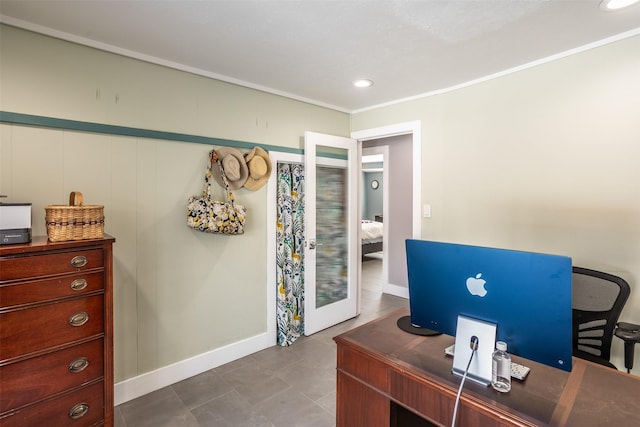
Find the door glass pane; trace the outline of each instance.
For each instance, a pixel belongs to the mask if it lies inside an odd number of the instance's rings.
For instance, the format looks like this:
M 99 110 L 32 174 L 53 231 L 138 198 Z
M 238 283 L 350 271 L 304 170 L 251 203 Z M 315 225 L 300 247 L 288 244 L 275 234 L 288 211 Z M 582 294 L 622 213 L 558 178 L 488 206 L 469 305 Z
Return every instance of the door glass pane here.
M 347 173 L 346 169 L 337 167 L 317 166 L 316 171 L 316 237 L 317 241 L 316 258 L 316 307 L 320 307 L 348 298 L 348 240 L 347 201 L 346 197 Z

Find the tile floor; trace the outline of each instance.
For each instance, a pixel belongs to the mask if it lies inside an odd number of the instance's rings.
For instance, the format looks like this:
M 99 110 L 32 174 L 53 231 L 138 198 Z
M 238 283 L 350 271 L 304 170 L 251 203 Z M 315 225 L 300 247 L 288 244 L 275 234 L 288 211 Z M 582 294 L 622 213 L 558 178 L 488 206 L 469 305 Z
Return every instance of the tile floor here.
M 250 426 L 278 427 L 282 426 L 325 427 L 335 426 L 336 346 L 332 338 L 345 331 L 374 319 L 400 307 L 408 306 L 408 300 L 381 293 L 380 279 L 383 261 L 374 255 L 363 262 L 362 312 L 357 318 L 347 321 L 308 337 L 302 337 L 289 347 L 272 347 L 164 388 L 115 407 L 115 427 L 173 426 L 180 427 L 231 426 L 235 427 Z

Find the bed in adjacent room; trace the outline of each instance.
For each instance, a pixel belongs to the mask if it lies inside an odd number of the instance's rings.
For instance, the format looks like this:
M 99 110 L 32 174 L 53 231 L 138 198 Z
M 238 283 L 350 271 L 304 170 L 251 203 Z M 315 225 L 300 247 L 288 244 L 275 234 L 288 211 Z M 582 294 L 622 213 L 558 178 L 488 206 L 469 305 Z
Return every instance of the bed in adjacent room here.
M 363 258 L 366 254 L 383 251 L 383 224 L 382 222 L 367 220 L 362 220 L 361 225 L 362 231 L 361 235 L 362 243 L 362 254 Z

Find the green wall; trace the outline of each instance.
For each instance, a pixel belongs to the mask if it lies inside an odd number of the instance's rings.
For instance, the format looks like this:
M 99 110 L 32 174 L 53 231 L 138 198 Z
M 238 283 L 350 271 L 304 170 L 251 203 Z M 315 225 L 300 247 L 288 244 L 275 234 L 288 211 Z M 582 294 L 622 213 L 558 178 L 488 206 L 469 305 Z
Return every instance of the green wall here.
M 266 331 L 266 234 L 266 186 L 255 192 L 240 188 L 234 196 L 249 209 L 245 236 L 215 236 L 193 231 L 186 226 L 186 198 L 201 191 L 208 152 L 217 138 L 243 142 L 246 146 L 263 145 L 270 149 L 299 150 L 305 130 L 344 136 L 349 135 L 349 118 L 347 114 L 85 47 L 3 25 L 0 34 L 0 112 L 25 114 L 88 123 L 96 132 L 4 123 L 0 125 L 0 194 L 8 194 L 12 200 L 33 202 L 33 234 L 45 235 L 44 206 L 52 204 L 66 204 L 70 191 L 82 191 L 86 203 L 105 205 L 106 232 L 114 236 L 115 375 L 116 383 L 255 336 Z M 159 131 L 154 137 L 104 134 L 96 124 Z M 193 136 L 181 141 L 162 139 L 162 131 Z
M 162 67 L 5 26 L 1 26 L 0 111 L 239 141 L 298 151 L 305 130 L 348 136 L 349 132 L 417 120 L 422 123 L 422 203 L 432 206 L 432 217 L 422 220 L 423 238 L 571 255 L 575 264 L 619 274 L 630 282 L 633 292 L 621 319 L 638 322 L 640 266 L 640 120 L 640 36 L 634 37 L 456 91 L 353 114 L 347 114 Z M 200 190 L 208 143 L 188 142 L 21 125 L 0 124 L 0 192 L 17 201 L 33 202 L 35 234 L 44 234 L 44 205 L 65 203 L 71 190 L 83 191 L 87 203 L 105 205 L 106 231 L 115 236 L 116 381 L 120 381 L 265 332 L 266 251 L 266 191 L 239 190 L 235 195 L 250 210 L 246 235 L 225 237 L 197 234 L 184 225 L 186 198 Z M 614 339 L 613 362 L 622 367 L 622 343 Z

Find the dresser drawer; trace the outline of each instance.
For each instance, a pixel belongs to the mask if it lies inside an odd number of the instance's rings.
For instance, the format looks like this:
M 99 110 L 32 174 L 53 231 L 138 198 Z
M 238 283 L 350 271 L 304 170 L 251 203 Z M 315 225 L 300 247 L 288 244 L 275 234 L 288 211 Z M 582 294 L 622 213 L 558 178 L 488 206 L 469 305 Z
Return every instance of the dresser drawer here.
M 4 281 L 33 278 L 66 273 L 71 273 L 89 269 L 100 268 L 104 267 L 104 253 L 102 249 L 94 249 L 90 250 L 84 250 L 43 254 L 26 256 L 6 257 L 0 259 L 0 281 Z
M 2 427 L 49 426 L 82 427 L 95 425 L 104 418 L 104 385 L 101 381 L 50 400 L 16 411 L 6 413 L 0 420 Z
M 12 409 L 18 408 L 72 388 L 78 387 L 88 382 L 102 378 L 104 373 L 103 362 L 104 358 L 103 339 L 99 338 L 92 341 L 51 353 L 7 365 L 0 368 L 0 376 L 2 383 L 2 393 L 0 393 L 0 413 Z
M 10 359 L 22 355 L 53 347 L 103 333 L 104 323 L 104 316 L 103 295 L 95 295 L 90 297 L 68 300 L 35 307 L 7 312 L 0 315 L 0 361 Z
M 11 284 L 4 285 L 0 285 L 0 300 L 1 308 L 13 307 L 36 302 L 49 301 L 54 299 L 80 295 L 104 289 L 104 276 L 103 272 L 95 272 L 86 274 L 74 274 L 43 280 L 34 280 L 26 282 L 15 282 Z

